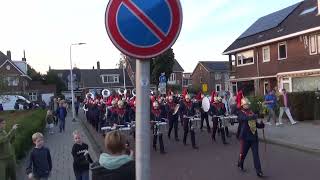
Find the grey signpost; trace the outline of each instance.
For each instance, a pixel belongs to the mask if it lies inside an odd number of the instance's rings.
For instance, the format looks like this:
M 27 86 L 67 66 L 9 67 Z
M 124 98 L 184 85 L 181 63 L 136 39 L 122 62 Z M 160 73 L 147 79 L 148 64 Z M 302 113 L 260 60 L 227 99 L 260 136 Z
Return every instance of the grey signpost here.
M 122 53 L 132 57 L 137 58 L 136 65 L 136 137 L 136 180 L 150 180 L 151 169 L 150 164 L 150 90 L 150 58 L 155 57 L 164 52 L 172 46 L 178 37 L 181 30 L 182 22 L 182 12 L 180 0 L 165 0 L 153 1 L 149 0 L 143 1 L 143 4 L 135 3 L 134 1 L 110 0 L 106 10 L 105 18 L 106 22 L 105 23 L 108 34 L 112 42 Z M 129 12 L 125 10 L 129 8 Z M 154 18 L 156 17 L 163 17 L 161 18 Z

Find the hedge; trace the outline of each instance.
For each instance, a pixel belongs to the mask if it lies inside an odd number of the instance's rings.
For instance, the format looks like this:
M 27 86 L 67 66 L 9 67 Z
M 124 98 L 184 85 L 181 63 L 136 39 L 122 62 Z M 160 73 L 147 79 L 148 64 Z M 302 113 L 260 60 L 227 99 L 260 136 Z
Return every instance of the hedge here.
M 319 103 L 316 99 L 315 92 L 291 92 L 293 93 L 288 93 L 288 96 L 290 108 L 291 113 L 294 119 L 300 121 L 309 120 L 313 120 L 317 119 L 316 115 L 318 111 L 320 111 L 318 107 Z M 247 98 L 250 100 L 251 104 L 251 109 L 256 113 L 260 115 L 260 117 L 266 117 L 268 114 L 266 106 L 261 103 L 265 100 L 263 96 L 251 96 Z M 279 114 L 279 103 L 277 103 L 276 112 L 277 117 Z M 281 94 L 278 98 L 278 100 L 282 98 L 283 98 Z M 285 112 L 283 116 L 286 116 Z
M 19 160 L 25 157 L 26 154 L 32 146 L 32 141 L 31 137 L 33 133 L 38 132 L 43 132 L 44 129 L 46 124 L 45 120 L 46 112 L 45 110 L 39 109 L 38 110 L 22 111 L 18 111 L 2 112 L 0 115 L 3 118 L 7 121 L 7 125 L 6 128 L 7 132 L 10 130 L 13 124 L 19 124 L 19 126 L 17 130 L 16 135 L 14 139 L 13 144 L 15 150 L 16 158 Z

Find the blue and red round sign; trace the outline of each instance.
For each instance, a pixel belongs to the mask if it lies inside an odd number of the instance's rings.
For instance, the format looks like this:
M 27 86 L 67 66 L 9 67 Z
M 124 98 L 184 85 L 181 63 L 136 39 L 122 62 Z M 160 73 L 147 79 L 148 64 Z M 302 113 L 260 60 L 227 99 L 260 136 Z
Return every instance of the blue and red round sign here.
M 173 45 L 178 37 L 181 30 L 182 22 L 182 8 L 179 0 L 110 0 L 105 15 L 105 24 L 109 36 L 114 45 L 124 54 L 137 58 L 144 59 L 154 57 L 161 54 Z

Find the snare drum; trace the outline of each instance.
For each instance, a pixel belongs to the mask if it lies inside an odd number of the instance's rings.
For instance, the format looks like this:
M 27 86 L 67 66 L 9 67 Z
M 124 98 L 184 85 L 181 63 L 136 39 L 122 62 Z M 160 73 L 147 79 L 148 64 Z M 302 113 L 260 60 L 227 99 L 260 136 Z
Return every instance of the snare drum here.
M 219 119 L 220 124 L 221 122 L 221 127 L 227 127 L 229 123 L 229 117 L 220 116 Z
M 200 129 L 200 126 L 201 118 L 196 117 L 194 118 L 190 118 L 190 124 L 191 122 L 190 126 L 190 130 L 193 130 Z
M 129 127 L 123 127 L 119 128 L 119 130 L 120 131 L 128 137 L 126 138 L 128 138 L 131 132 L 131 128 Z
M 158 130 L 157 132 L 158 134 L 162 133 L 167 132 L 167 123 L 165 122 L 160 122 L 156 123 L 156 125 Z

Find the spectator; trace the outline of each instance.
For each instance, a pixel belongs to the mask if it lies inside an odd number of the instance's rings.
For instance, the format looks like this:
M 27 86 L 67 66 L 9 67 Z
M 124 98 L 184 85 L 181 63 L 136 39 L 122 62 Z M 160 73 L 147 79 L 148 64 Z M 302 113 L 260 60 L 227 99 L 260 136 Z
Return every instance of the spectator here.
M 67 110 L 66 107 L 65 107 L 63 102 L 60 102 L 59 107 L 57 110 L 56 114 L 57 114 L 59 120 L 59 124 L 60 134 L 63 130 L 64 133 L 65 129 L 65 119 L 67 114 Z
M 266 124 L 271 125 L 273 124 L 270 121 L 271 117 L 276 125 L 277 125 L 276 120 L 275 108 L 276 108 L 277 97 L 275 96 L 275 92 L 276 91 L 272 90 L 265 96 L 265 100 L 264 102 L 267 106 L 269 114 L 268 117 Z
M 89 164 L 93 162 L 89 154 L 88 149 L 88 145 L 82 142 L 81 135 L 79 131 L 74 131 L 73 134 L 74 141 L 75 143 L 72 148 L 72 153 L 74 161 L 73 162 L 73 167 L 76 179 L 77 180 L 89 180 Z
M 0 102 L 0 112 L 4 111 L 3 106 Z
M 42 180 L 47 180 L 50 175 L 52 168 L 52 162 L 50 152 L 48 148 L 44 147 L 44 142 L 43 135 L 38 132 L 32 135 L 32 140 L 35 145 L 30 155 L 28 165 L 26 169 L 26 173 L 27 173 L 29 179 Z
M 133 160 L 133 151 L 130 152 L 130 156 L 126 154 L 126 140 L 125 136 L 118 131 L 112 131 L 106 134 L 105 141 L 105 146 L 107 153 L 101 153 L 99 161 L 100 167 L 94 167 L 92 170 L 92 180 L 102 180 L 106 179 L 119 180 L 135 180 L 135 163 Z
M 297 122 L 293 120 L 292 116 L 290 112 L 289 103 L 288 95 L 287 94 L 286 89 L 282 89 L 282 93 L 283 97 L 280 100 L 280 108 L 279 121 L 279 125 L 280 125 L 284 124 L 282 122 L 282 117 L 284 112 L 286 112 L 286 114 L 290 121 L 292 125 L 296 124 Z
M 80 105 L 80 104 L 78 99 L 75 103 L 75 111 L 77 117 L 78 115 L 78 113 Z
M 16 168 L 15 155 L 13 147 L 12 147 L 10 142 L 11 142 L 15 134 L 15 131 L 18 127 L 18 125 L 14 125 L 11 130 L 7 134 L 5 130 L 6 122 L 4 119 L 0 118 L 0 179 L 3 180 L 7 179 L 16 180 Z
M 47 126 L 49 130 L 49 134 L 53 134 L 54 132 L 53 133 L 54 121 L 54 117 L 51 110 L 48 110 L 47 113 L 46 118 Z

